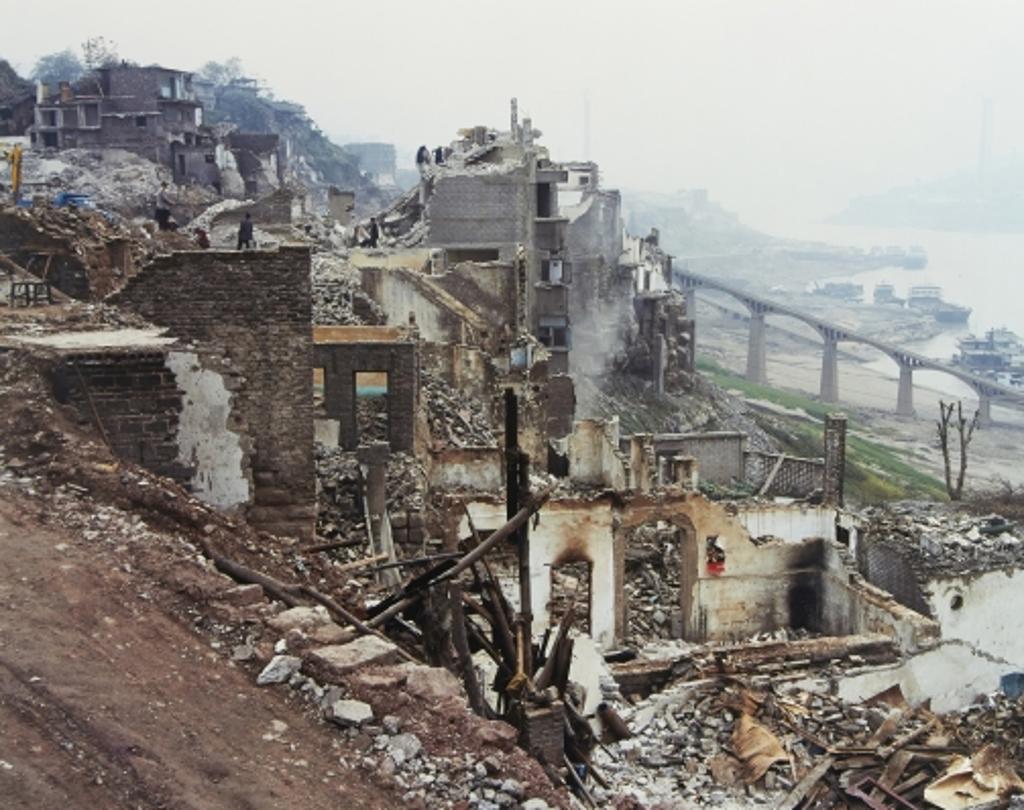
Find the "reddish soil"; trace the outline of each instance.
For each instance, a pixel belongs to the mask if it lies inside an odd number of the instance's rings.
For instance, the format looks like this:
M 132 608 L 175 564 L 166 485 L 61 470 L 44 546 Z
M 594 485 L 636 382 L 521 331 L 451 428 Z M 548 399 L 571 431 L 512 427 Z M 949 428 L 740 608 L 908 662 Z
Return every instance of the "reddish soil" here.
M 2 807 L 65 810 L 72 808 L 283 808 L 378 808 L 393 804 L 398 797 L 367 781 L 367 775 L 344 764 L 358 761 L 336 731 L 307 714 L 286 686 L 256 688 L 251 674 L 232 662 L 169 607 L 172 596 L 133 572 L 129 563 L 109 548 L 61 529 L 42 526 L 39 501 L 14 502 L 9 490 L 0 492 L 0 681 L 0 799 Z M 274 721 L 288 724 L 282 732 L 274 730 Z

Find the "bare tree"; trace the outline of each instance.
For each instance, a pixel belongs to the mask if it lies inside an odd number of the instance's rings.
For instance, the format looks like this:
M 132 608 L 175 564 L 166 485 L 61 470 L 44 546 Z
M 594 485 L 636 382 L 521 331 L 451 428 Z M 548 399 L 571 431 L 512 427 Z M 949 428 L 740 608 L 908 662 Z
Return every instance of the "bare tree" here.
M 937 423 L 937 431 L 944 463 L 945 486 L 951 500 L 958 501 L 962 496 L 968 460 L 968 448 L 980 418 L 980 413 L 977 409 L 970 421 L 963 415 L 962 402 L 948 403 L 940 400 L 940 417 Z M 952 479 L 952 468 L 950 444 L 950 425 L 955 427 L 958 436 L 959 468 L 955 484 Z M 956 411 L 956 419 L 953 418 L 954 407 Z
M 113 64 L 117 63 L 119 59 L 116 43 L 101 36 L 97 36 L 88 39 L 81 45 L 85 66 L 91 71 Z

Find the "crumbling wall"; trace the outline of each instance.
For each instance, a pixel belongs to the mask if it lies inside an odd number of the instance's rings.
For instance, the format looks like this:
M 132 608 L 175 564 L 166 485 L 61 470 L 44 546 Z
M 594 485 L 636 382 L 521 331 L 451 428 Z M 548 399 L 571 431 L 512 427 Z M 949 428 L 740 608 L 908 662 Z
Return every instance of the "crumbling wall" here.
M 54 368 L 52 378 L 56 400 L 73 406 L 80 421 L 95 428 L 119 457 L 140 464 L 155 473 L 184 482 L 191 477 L 191 469 L 180 462 L 176 438 L 182 407 L 182 390 L 177 386 L 174 374 L 167 366 L 166 352 L 128 348 L 122 351 L 65 354 Z
M 353 341 L 349 342 L 318 342 L 315 347 L 315 367 L 324 369 L 324 402 L 327 418 L 340 421 L 340 443 L 345 450 L 354 450 L 359 446 L 360 438 L 358 434 L 356 376 L 357 372 L 387 372 L 388 443 L 393 451 L 413 451 L 415 437 L 415 425 L 419 383 L 419 364 L 416 344 L 406 341 L 398 342 Z M 346 327 L 337 327 L 336 331 L 340 335 Z
M 427 215 L 430 224 L 429 243 L 433 245 L 497 245 L 524 242 L 525 225 L 530 209 L 526 196 L 527 182 L 522 170 L 501 173 L 441 175 L 434 179 L 433 193 L 428 202 Z
M 629 474 L 628 463 L 619 448 L 618 418 L 607 420 L 582 420 L 575 423 L 573 431 L 568 438 L 569 476 L 574 483 L 599 486 L 616 490 L 627 489 Z
M 781 458 L 781 463 L 764 495 L 770 497 L 778 496 L 804 498 L 817 491 L 824 490 L 824 460 L 794 457 L 758 451 L 746 451 L 744 463 L 744 481 L 756 490 L 760 490 L 775 469 Z
M 655 434 L 654 439 L 654 452 L 658 457 L 680 455 L 696 458 L 701 480 L 717 484 L 726 484 L 744 479 L 745 461 L 744 455 L 747 436 L 743 433 L 730 431 L 677 434 Z
M 1002 659 L 1012 665 L 1006 670 L 1024 671 L 1024 635 L 1020 631 L 1019 619 L 1013 606 L 1020 596 L 1024 582 L 1024 569 L 1000 569 L 969 577 L 953 575 L 928 581 L 925 598 L 934 617 L 940 627 L 943 640 L 962 640 L 984 654 Z
M 195 342 L 201 354 L 215 356 L 238 373 L 233 402 L 252 446 L 251 469 L 254 491 L 247 518 L 256 526 L 277 533 L 311 538 L 316 511 L 313 454 L 312 370 L 312 323 L 309 249 L 302 247 L 283 247 L 276 251 L 206 251 L 184 252 L 158 257 L 110 300 L 135 311 L 180 338 Z
M 842 635 L 880 633 L 897 639 L 900 651 L 914 653 L 933 646 L 938 641 L 939 629 L 935 622 L 900 603 L 888 593 L 866 582 L 856 571 L 844 548 L 836 541 L 825 542 L 822 581 L 823 608 L 822 628 L 831 635 Z
M 466 492 L 500 492 L 504 484 L 504 460 L 502 451 L 497 447 L 451 447 L 431 452 L 428 457 L 428 483 L 431 491 Z
M 869 532 L 861 538 L 857 552 L 857 561 L 858 569 L 869 582 L 886 591 L 902 604 L 924 615 L 932 615 L 913 562 L 899 545 L 886 543 L 885 538 Z

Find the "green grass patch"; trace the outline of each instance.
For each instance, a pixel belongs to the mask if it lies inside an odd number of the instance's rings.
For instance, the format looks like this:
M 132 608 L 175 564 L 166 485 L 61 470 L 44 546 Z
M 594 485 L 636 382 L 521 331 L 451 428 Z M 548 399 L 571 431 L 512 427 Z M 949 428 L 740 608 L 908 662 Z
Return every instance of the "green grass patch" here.
M 942 481 L 916 467 L 914 453 L 895 449 L 870 439 L 852 417 L 848 422 L 845 488 L 848 500 L 856 503 L 871 504 L 907 498 L 945 500 L 946 494 Z M 699 359 L 697 368 L 724 389 L 740 391 L 744 397 L 769 402 L 790 410 L 800 410 L 821 421 L 836 408 L 801 394 L 752 383 L 710 359 Z M 760 420 L 763 428 L 779 441 L 786 453 L 805 457 L 820 457 L 822 450 L 822 427 L 797 417 L 773 414 L 771 419 Z

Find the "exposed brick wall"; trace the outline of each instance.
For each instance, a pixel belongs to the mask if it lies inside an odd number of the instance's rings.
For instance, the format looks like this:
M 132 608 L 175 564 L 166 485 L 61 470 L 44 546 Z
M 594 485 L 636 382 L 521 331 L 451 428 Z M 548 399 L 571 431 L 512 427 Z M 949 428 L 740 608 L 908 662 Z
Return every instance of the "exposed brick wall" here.
M 499 174 L 442 176 L 435 180 L 434 193 L 428 204 L 430 227 L 430 245 L 492 244 L 526 242 L 526 225 L 524 221 L 531 210 L 525 197 L 528 179 L 524 170 Z
M 357 372 L 387 372 L 388 439 L 391 449 L 397 451 L 409 451 L 413 449 L 418 386 L 419 368 L 416 344 L 409 342 L 353 342 L 349 343 L 320 343 L 315 346 L 315 366 L 324 369 L 324 404 L 327 417 L 341 421 L 339 442 L 346 451 L 356 449 L 359 444 L 356 404 L 355 376 Z
M 189 479 L 192 470 L 177 462 L 178 450 L 176 437 L 183 393 L 176 385 L 174 374 L 166 367 L 166 355 L 159 351 L 129 351 L 65 355 L 51 373 L 56 399 L 73 407 L 82 423 L 90 425 L 108 441 L 113 452 L 121 458 L 140 464 L 157 474 L 167 476 L 183 482 Z
M 869 536 L 862 537 L 858 549 L 858 567 L 865 578 L 872 584 L 890 593 L 900 603 L 926 616 L 930 616 L 931 612 L 923 593 L 917 573 L 908 559 L 899 553 L 899 549 L 886 543 L 884 538 L 877 538 Z
M 110 300 L 135 311 L 179 337 L 197 343 L 200 353 L 217 358 L 222 374 L 233 368 L 238 377 L 232 387 L 241 422 L 248 426 L 252 450 L 250 461 L 255 493 L 248 515 L 250 522 L 271 532 L 311 537 L 316 510 L 313 447 L 312 374 L 313 358 L 310 254 L 307 248 L 283 247 L 276 251 L 201 251 L 177 253 L 157 258 Z

